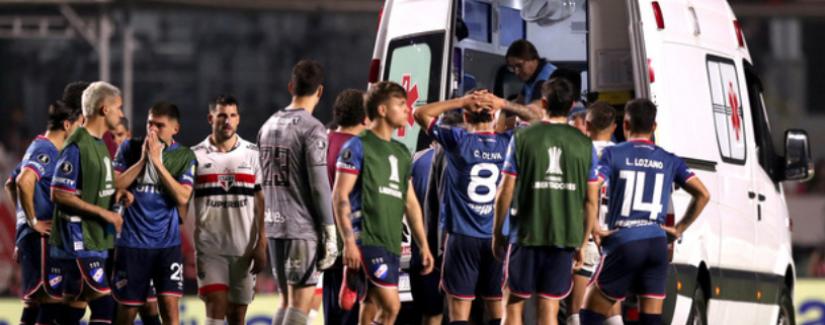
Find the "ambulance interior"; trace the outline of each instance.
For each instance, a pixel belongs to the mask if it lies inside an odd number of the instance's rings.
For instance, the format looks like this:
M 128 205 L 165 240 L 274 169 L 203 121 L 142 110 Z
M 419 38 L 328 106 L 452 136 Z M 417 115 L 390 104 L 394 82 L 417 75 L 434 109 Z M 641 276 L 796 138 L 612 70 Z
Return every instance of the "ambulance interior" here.
M 582 98 L 592 101 L 597 99 L 606 100 L 620 109 L 625 102 L 634 97 L 634 77 L 628 17 L 627 2 L 618 0 L 514 0 L 506 1 L 460 0 L 456 9 L 455 35 L 451 97 L 459 96 L 470 90 L 477 88 L 490 89 L 500 97 L 512 99 L 517 96 L 523 84 L 507 67 L 504 56 L 511 42 L 524 38 L 535 45 L 540 56 L 558 68 L 570 69 L 580 73 L 582 82 Z

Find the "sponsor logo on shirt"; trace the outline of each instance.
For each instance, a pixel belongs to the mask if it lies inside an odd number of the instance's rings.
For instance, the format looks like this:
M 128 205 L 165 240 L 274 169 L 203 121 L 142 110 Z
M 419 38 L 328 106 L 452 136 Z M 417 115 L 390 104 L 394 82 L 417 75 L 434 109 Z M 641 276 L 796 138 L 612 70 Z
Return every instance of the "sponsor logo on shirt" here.
M 248 203 L 247 199 L 231 201 L 223 201 L 207 199 L 206 204 L 208 207 L 221 208 L 237 208 L 246 207 Z

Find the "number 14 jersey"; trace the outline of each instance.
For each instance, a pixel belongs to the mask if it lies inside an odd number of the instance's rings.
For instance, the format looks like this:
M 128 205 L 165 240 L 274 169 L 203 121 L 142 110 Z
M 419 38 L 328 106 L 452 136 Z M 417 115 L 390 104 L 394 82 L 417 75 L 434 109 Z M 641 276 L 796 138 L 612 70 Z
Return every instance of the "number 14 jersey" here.
M 610 229 L 623 228 L 633 228 L 649 225 L 657 225 L 657 227 L 651 227 L 649 233 L 637 232 L 638 238 L 626 238 L 626 240 L 635 240 L 665 235 L 658 226 L 664 224 L 671 193 L 673 181 L 682 187 L 695 175 L 686 165 L 682 159 L 648 141 L 642 140 L 632 140 L 612 147 L 605 148 L 597 168 L 598 176 L 608 182 L 608 209 L 606 221 Z

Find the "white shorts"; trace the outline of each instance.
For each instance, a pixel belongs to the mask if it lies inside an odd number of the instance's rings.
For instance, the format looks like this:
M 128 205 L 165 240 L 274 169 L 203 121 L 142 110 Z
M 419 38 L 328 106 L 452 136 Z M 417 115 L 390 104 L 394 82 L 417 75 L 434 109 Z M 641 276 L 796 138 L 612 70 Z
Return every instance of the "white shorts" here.
M 251 267 L 251 257 L 228 256 L 204 254 L 197 252 L 196 257 L 197 278 L 199 295 L 203 300 L 210 292 L 223 291 L 228 292 L 228 299 L 230 303 L 245 305 L 249 305 L 253 300 L 255 292 L 255 288 L 256 276 L 250 273 Z

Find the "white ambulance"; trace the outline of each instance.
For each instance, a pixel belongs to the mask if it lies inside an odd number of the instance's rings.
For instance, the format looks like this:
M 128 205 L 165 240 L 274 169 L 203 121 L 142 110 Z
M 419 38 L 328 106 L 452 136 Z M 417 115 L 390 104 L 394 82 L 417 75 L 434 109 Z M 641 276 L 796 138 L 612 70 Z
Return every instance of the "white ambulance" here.
M 584 90 L 621 108 L 626 99 L 648 97 L 659 106 L 658 125 L 656 143 L 684 158 L 712 192 L 712 200 L 696 223 L 674 244 L 665 312 L 666 320 L 675 324 L 794 324 L 794 308 L 792 300 L 796 272 L 791 253 L 791 221 L 780 182 L 807 179 L 813 175 L 807 136 L 802 130 L 786 130 L 784 148 L 773 146 L 770 127 L 759 78 L 755 73 L 740 24 L 725 0 L 387 0 L 382 11 L 370 73 L 370 81 L 391 80 L 403 84 L 414 107 L 459 95 L 477 86 L 492 89 L 504 98 L 517 93 L 523 84 L 505 68 L 504 53 L 513 41 L 524 38 L 535 44 L 540 55 L 556 66 L 581 71 Z M 678 222 L 690 199 L 686 192 L 675 188 L 668 223 Z M 419 130 L 410 117 L 408 128 L 396 135 L 414 151 Z

